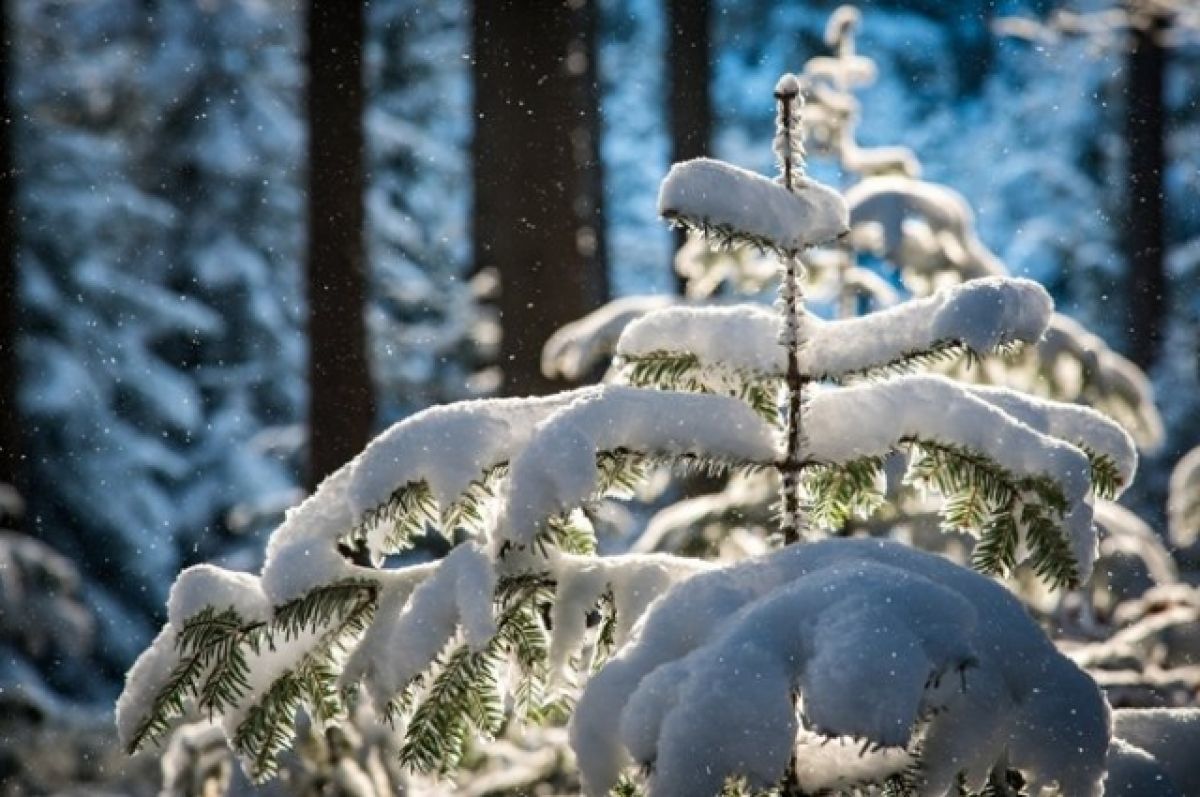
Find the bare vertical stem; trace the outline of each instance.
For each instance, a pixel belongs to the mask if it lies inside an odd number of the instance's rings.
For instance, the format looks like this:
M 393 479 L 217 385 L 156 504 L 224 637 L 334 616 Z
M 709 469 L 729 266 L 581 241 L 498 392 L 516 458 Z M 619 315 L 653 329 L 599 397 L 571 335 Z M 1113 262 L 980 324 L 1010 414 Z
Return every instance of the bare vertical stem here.
M 779 307 L 784 316 L 780 342 L 787 349 L 786 393 L 786 452 L 780 464 L 782 515 L 781 529 L 785 545 L 801 541 L 805 525 L 800 494 L 801 456 L 805 441 L 803 427 L 804 388 L 807 381 L 800 368 L 801 322 L 803 311 L 803 295 L 800 280 L 803 269 L 795 251 L 787 253 L 782 262 L 784 273 L 781 281 Z M 790 191 L 795 191 L 799 180 L 803 175 L 803 148 L 800 138 L 800 108 L 802 104 L 798 83 L 792 75 L 785 75 L 776 87 L 775 96 L 778 105 L 777 126 L 774 147 L 781 169 L 781 183 Z
M 781 478 L 782 519 L 781 529 L 785 546 L 797 543 L 805 536 L 805 521 L 802 510 L 800 479 L 803 466 L 801 454 L 805 441 L 802 423 L 803 418 L 805 378 L 801 371 L 800 362 L 803 304 L 803 295 L 800 280 L 802 267 L 796 251 L 790 251 L 782 260 L 783 270 L 778 305 L 783 315 L 780 343 L 787 349 L 786 392 L 786 449 L 784 457 L 777 467 Z M 774 148 L 780 167 L 782 184 L 789 191 L 795 191 L 804 169 L 799 110 L 802 104 L 797 80 L 790 74 L 782 77 L 776 87 L 777 121 Z M 780 786 L 783 797 L 803 797 L 797 773 L 797 760 L 792 754 Z

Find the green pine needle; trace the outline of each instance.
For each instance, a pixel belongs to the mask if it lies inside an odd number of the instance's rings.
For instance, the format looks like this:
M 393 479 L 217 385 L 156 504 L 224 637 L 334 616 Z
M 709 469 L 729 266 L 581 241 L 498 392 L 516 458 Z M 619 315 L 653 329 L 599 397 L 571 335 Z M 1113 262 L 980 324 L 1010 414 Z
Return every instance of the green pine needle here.
M 867 457 L 838 465 L 813 465 L 803 469 L 803 486 L 809 498 L 808 513 L 809 520 L 818 528 L 834 531 L 841 530 L 852 517 L 868 518 L 886 501 L 879 485 L 881 481 L 882 460 L 876 457 Z

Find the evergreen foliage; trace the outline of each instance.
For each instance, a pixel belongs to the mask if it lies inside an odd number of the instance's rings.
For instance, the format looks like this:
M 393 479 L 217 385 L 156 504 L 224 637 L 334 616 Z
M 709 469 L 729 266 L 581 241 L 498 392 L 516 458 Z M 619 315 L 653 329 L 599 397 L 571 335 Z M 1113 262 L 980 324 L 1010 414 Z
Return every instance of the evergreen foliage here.
M 950 407 L 918 406 L 911 416 L 917 432 L 891 429 L 870 395 L 853 405 L 842 383 L 865 379 L 907 390 L 913 385 L 893 375 L 958 357 L 973 360 L 985 354 L 965 345 L 973 318 L 958 318 L 962 333 L 897 357 L 875 349 L 874 365 L 844 373 L 805 373 L 804 283 L 799 252 L 715 216 L 701 201 L 666 214 L 720 246 L 753 245 L 780 257 L 781 334 L 786 373 L 748 373 L 701 361 L 695 353 L 666 349 L 625 361 L 615 374 L 624 383 L 548 400 L 510 400 L 460 405 L 461 417 L 430 410 L 386 431 L 364 454 L 330 477 L 274 534 L 261 578 L 230 576 L 203 605 L 192 605 L 186 571 L 172 593 L 171 623 L 134 669 L 117 714 L 124 741 L 131 752 L 163 737 L 182 716 L 220 717 L 251 778 L 270 778 L 295 734 L 298 710 L 322 724 L 343 721 L 349 704 L 366 700 L 404 735 L 399 759 L 413 771 L 451 776 L 475 740 L 500 734 L 510 710 L 527 722 L 558 721 L 571 709 L 576 688 L 624 643 L 649 603 L 706 566 L 672 557 L 601 557 L 588 512 L 600 498 L 632 495 L 651 472 L 666 465 L 684 472 L 775 471 L 781 483 L 779 528 L 796 545 L 876 512 L 888 499 L 883 476 L 892 453 L 908 454 L 906 484 L 939 496 L 943 525 L 978 536 L 972 565 L 983 573 L 1008 574 L 1025 548 L 1034 571 L 1050 587 L 1074 587 L 1091 565 L 1091 523 L 1069 525 L 1068 516 L 1091 518 L 1085 474 L 1097 495 L 1115 495 L 1132 474 L 1132 458 L 1114 424 L 1090 416 L 1065 440 L 1047 402 L 1043 418 L 1017 416 L 946 381 Z M 789 241 L 823 234 L 830 218 L 846 218 L 842 199 L 804 177 L 797 80 L 788 74 L 779 84 L 776 147 L 783 175 L 778 185 L 756 177 L 746 190 L 766 184 L 812 203 L 820 221 L 780 213 Z M 864 776 L 847 793 L 914 795 L 923 777 L 923 730 L 940 708 L 924 706 L 900 748 L 907 764 Z M 404 554 L 418 536 L 436 531 L 454 546 L 446 559 L 391 568 L 387 558 Z M 837 429 L 816 427 L 810 413 L 819 390 L 822 401 L 843 402 L 846 417 L 825 416 Z M 981 418 L 997 427 L 994 446 L 968 426 Z M 781 794 L 794 795 L 795 760 L 778 778 Z M 682 163 L 671 172 L 675 180 L 699 179 L 703 174 Z M 923 694 L 940 688 L 945 668 L 929 672 Z M 620 781 L 616 794 L 640 794 L 637 777 Z M 953 659 L 965 694 L 970 658 Z M 564 688 L 551 655 L 564 659 L 571 676 Z M 861 756 L 879 752 L 880 742 L 863 736 Z M 956 422 L 938 426 L 928 420 L 944 412 Z M 1069 470 L 1086 460 L 1090 475 Z M 844 437 L 853 445 L 819 447 Z M 735 781 L 725 793 L 749 793 Z M 264 617 L 239 608 L 262 605 Z M 1037 450 L 1015 450 L 1014 438 Z

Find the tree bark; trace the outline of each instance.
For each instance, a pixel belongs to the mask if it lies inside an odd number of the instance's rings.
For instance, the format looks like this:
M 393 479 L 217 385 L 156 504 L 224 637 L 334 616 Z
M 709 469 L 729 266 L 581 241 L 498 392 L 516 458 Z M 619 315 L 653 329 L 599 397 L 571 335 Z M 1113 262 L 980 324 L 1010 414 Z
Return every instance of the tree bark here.
M 323 478 L 357 454 L 368 442 L 374 422 L 374 398 L 368 363 L 364 311 L 367 294 L 364 252 L 364 167 L 362 46 L 364 31 L 364 10 L 361 2 L 334 3 L 310 0 L 308 11 L 308 67 L 309 170 L 308 181 L 309 258 L 307 271 L 310 357 L 309 456 L 308 486 L 313 489 Z
M 595 33 L 598 11 L 596 0 L 475 0 L 473 18 L 473 40 L 476 125 L 472 149 L 474 173 L 473 241 L 476 270 L 495 268 L 500 278 L 499 312 L 502 334 L 499 363 L 504 373 L 503 390 L 506 395 L 544 394 L 559 388 L 539 372 L 540 347 L 555 330 L 600 305 L 608 295 L 603 223 Z
M 1145 370 L 1154 364 L 1161 348 L 1167 307 L 1165 261 L 1165 112 L 1164 101 L 1165 51 L 1157 40 L 1168 24 L 1165 18 L 1156 15 L 1148 30 L 1133 28 L 1131 47 L 1127 55 L 1126 116 L 1125 129 L 1127 148 L 1127 207 L 1124 223 L 1124 241 L 1128 266 L 1126 280 L 1128 348 L 1131 359 Z
M 709 90 L 711 79 L 711 0 L 667 0 L 667 65 L 668 75 L 667 98 L 668 122 L 671 140 L 671 163 L 710 155 L 712 131 L 712 107 Z M 676 248 L 681 247 L 687 238 L 682 229 L 675 231 Z M 684 279 L 676 274 L 677 289 L 682 293 L 686 287 Z

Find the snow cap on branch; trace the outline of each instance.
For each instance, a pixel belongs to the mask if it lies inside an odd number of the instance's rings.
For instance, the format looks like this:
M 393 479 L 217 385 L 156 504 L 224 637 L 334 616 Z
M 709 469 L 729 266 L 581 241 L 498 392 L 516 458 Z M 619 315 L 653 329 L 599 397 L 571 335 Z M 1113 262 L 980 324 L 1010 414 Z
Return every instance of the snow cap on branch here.
M 1043 433 L 1109 458 L 1117 469 L 1119 495 L 1134 479 L 1138 463 L 1137 449 L 1131 436 L 1118 423 L 1089 407 L 1061 402 L 1052 402 L 1002 387 L 967 386 L 970 393 L 1001 409 L 1007 414 Z
M 1089 495 L 1091 466 L 1087 455 L 1072 443 L 1055 438 L 1053 429 L 1036 428 L 1005 412 L 1003 408 L 973 393 L 968 386 L 937 376 L 903 376 L 881 383 L 850 387 L 816 394 L 808 406 L 810 457 L 821 462 L 844 463 L 865 457 L 879 457 L 908 441 L 960 448 L 991 461 L 1017 479 L 1047 479 L 1058 487 L 1065 502 L 1061 529 L 1066 538 L 1079 582 L 1088 580 L 1097 552 L 1097 540 Z M 1023 420 L 1033 422 L 1045 421 L 1026 411 Z M 1046 417 L 1058 418 L 1052 411 Z
M 432 408 L 405 419 L 377 436 L 359 456 L 324 480 L 313 495 L 287 513 L 283 523 L 270 537 L 262 578 L 264 590 L 275 606 L 285 603 L 338 578 L 361 576 L 371 572 L 350 564 L 337 550 L 337 541 L 361 523 L 368 512 L 386 503 L 398 489 L 417 482 L 425 484 L 443 513 L 493 466 L 506 463 L 524 446 L 539 421 L 578 398 L 594 392 L 597 388 L 585 388 L 548 397 L 476 400 Z
M 208 564 L 200 564 L 188 568 L 179 575 L 171 588 L 168 604 L 168 618 L 171 625 L 180 631 L 188 620 L 205 609 L 211 609 L 219 613 L 232 609 L 243 622 L 261 622 L 271 619 L 272 607 L 263 591 L 259 578 L 251 574 L 230 571 Z
M 1082 501 L 1089 487 L 1087 458 L 1079 449 L 1015 419 L 997 405 L 974 394 L 970 387 L 938 375 L 901 376 L 886 382 L 859 385 L 816 393 L 808 408 L 810 444 L 809 455 L 820 462 L 842 463 L 867 456 L 883 456 L 904 440 L 925 440 L 961 446 L 984 454 L 1015 476 L 1047 476 L 1060 485 L 1069 504 Z
M 861 317 L 827 322 L 807 312 L 802 321 L 800 371 L 815 378 L 835 378 L 903 363 L 946 345 L 960 345 L 981 354 L 1013 342 L 1032 343 L 1039 339 L 1052 313 L 1052 301 L 1041 285 L 1026 279 L 987 278 L 944 289 L 931 296 Z M 778 345 L 781 321 L 778 314 L 756 304 L 733 307 L 700 308 L 674 307 L 650 312 L 626 327 L 617 344 L 617 354 L 632 359 L 669 351 L 694 354 L 702 366 L 720 366 L 761 375 L 782 375 L 786 367 L 786 351 Z
M 361 514 L 383 504 L 396 488 L 408 482 L 425 481 L 443 511 L 492 465 L 509 461 L 525 444 L 538 423 L 579 398 L 592 394 L 596 388 L 582 388 L 545 397 L 476 400 L 431 408 L 398 423 L 374 439 L 351 466 L 352 473 L 347 496 L 354 513 Z
M 595 493 L 599 477 L 596 454 L 621 450 L 637 454 L 718 461 L 723 463 L 769 465 L 777 457 L 774 430 L 741 401 L 723 396 L 645 390 L 609 384 L 567 406 L 538 426 L 528 446 L 512 461 L 498 533 L 501 539 L 527 546 L 550 517 L 582 505 Z
M 549 378 L 561 377 L 576 381 L 587 376 L 589 371 L 610 355 L 623 329 L 631 322 L 649 312 L 671 306 L 680 300 L 675 297 L 660 295 L 622 297 L 557 330 L 543 346 L 540 365 L 542 373 Z
M 784 252 L 792 252 L 834 240 L 848 230 L 848 210 L 840 194 L 830 188 L 808 178 L 796 177 L 796 191 L 791 191 L 766 177 L 720 161 L 702 158 L 673 165 L 660 189 L 658 208 L 662 216 L 731 241 L 741 241 Z
M 778 79 L 774 91 L 775 98 L 790 98 L 799 96 L 801 89 L 799 80 L 793 73 L 785 73 Z

